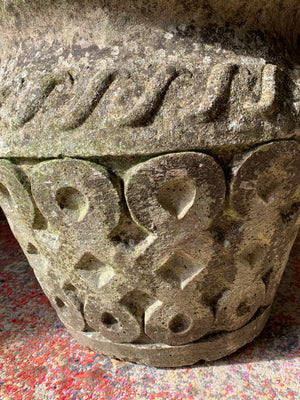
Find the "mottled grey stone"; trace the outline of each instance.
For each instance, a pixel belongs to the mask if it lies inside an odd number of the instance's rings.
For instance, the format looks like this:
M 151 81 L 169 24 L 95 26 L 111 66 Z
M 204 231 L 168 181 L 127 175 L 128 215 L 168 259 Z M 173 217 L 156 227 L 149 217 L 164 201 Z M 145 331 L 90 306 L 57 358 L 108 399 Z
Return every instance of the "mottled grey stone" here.
M 286 0 L 283 14 L 278 1 L 213 0 L 201 1 L 92 1 L 11 1 L 5 2 L 0 12 L 1 47 L 0 136 L 0 204 L 43 289 L 66 327 L 84 345 L 110 356 L 157 366 L 178 366 L 192 364 L 201 359 L 214 360 L 229 354 L 252 340 L 263 328 L 300 224 L 300 168 L 299 119 L 300 108 L 299 25 L 300 7 L 298 1 Z

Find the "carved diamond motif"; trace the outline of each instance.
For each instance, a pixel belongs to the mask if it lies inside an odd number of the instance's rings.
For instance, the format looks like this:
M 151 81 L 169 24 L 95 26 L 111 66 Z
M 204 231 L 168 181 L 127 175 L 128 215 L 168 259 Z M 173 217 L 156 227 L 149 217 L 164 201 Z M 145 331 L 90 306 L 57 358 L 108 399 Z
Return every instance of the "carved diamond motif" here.
M 105 285 L 111 280 L 114 275 L 114 272 L 112 267 L 103 263 L 95 257 L 90 253 L 85 253 L 80 260 L 75 266 L 75 269 L 78 274 L 91 285 L 97 288 L 103 287 Z
M 196 260 L 188 255 L 184 251 L 179 250 L 174 253 L 159 269 L 158 274 L 166 281 L 182 289 L 182 290 L 197 276 L 204 270 L 204 267 L 199 264 Z

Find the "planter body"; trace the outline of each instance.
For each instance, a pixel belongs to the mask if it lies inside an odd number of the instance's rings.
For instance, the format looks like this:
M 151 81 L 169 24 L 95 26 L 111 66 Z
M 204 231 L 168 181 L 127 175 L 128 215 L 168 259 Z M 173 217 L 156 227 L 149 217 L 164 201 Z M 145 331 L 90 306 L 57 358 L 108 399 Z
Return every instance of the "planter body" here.
M 249 342 L 260 333 L 265 323 L 299 226 L 300 176 L 299 112 L 300 108 L 300 71 L 289 40 L 284 46 L 291 49 L 288 56 L 270 36 L 283 33 L 260 20 L 266 39 L 237 27 L 235 18 L 225 13 L 227 24 L 219 19 L 217 3 L 211 2 L 214 13 L 200 2 L 190 2 L 191 10 L 178 1 L 169 11 L 165 2 L 150 2 L 146 11 L 138 1 L 133 8 L 112 2 L 111 8 L 87 0 L 82 9 L 60 1 L 58 7 L 33 1 L 27 8 L 12 1 L 11 11 L 3 11 L 2 31 L 4 31 L 0 120 L 0 204 L 42 287 L 62 321 L 75 338 L 88 347 L 110 356 L 156 366 L 176 366 L 192 364 L 201 359 L 214 360 L 229 354 Z M 26 24 L 27 11 L 41 24 Z M 258 20 L 250 16 L 258 12 L 255 3 L 246 21 Z M 162 3 L 167 7 L 166 13 L 160 13 Z M 234 1 L 236 7 L 246 3 Z M 292 11 L 294 3 L 286 1 Z

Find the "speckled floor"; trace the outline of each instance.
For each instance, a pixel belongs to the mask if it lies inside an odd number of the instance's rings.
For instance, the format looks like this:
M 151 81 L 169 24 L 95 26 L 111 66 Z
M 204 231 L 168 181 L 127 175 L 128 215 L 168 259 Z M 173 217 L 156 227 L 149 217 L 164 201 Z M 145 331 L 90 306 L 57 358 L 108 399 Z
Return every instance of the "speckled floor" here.
M 294 247 L 274 304 L 269 322 L 263 332 L 254 342 L 222 360 L 210 363 L 200 363 L 190 368 L 168 369 L 156 369 L 110 359 L 85 349 L 74 341 L 61 324 L 39 286 L 21 250 L 10 232 L 5 218 L 0 214 L 0 400 L 36 399 L 43 400 L 128 399 L 206 399 L 299 399 L 300 377 L 300 349 L 299 345 L 300 327 L 300 235 Z

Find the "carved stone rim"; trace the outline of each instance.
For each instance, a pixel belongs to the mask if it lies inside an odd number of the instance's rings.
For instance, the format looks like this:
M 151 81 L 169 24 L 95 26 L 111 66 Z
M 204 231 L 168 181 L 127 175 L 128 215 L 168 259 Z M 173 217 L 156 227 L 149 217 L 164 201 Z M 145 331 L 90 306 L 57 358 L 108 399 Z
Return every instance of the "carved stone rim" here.
M 168 65 L 155 67 L 148 80 L 143 86 L 141 94 L 137 97 L 132 91 L 136 80 L 146 80 L 145 72 L 125 73 L 118 69 L 96 70 L 86 76 L 80 72 L 72 88 L 68 87 L 70 78 L 67 72 L 51 73 L 37 73 L 36 77 L 29 76 L 24 88 L 13 90 L 2 100 L 0 128 L 0 157 L 29 157 L 41 158 L 45 157 L 76 156 L 80 157 L 161 154 L 174 151 L 207 149 L 228 146 L 244 146 L 282 139 L 294 138 L 298 133 L 300 102 L 296 93 L 293 99 L 291 89 L 282 90 L 286 80 L 290 80 L 294 77 L 274 64 L 256 63 L 257 59 L 250 59 L 247 68 L 238 62 L 214 62 L 209 65 L 203 65 L 201 73 L 178 66 Z M 246 74 L 257 80 L 256 87 L 251 90 L 247 86 Z M 118 101 L 129 92 L 127 104 L 120 107 Z M 188 97 L 197 94 L 198 98 L 188 102 Z M 67 96 L 68 100 L 61 104 L 61 96 Z

